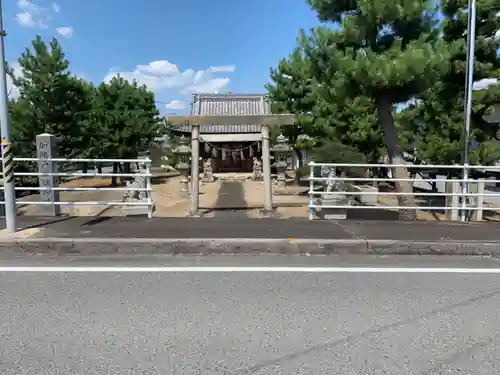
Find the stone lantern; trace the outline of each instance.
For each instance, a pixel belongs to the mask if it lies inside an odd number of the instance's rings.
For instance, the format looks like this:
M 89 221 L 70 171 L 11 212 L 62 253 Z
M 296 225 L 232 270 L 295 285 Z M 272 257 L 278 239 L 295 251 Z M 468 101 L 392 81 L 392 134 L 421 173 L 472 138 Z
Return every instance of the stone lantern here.
M 276 144 L 271 150 L 275 156 L 275 164 L 277 171 L 278 188 L 286 188 L 286 170 L 288 165 L 287 161 L 292 149 L 287 143 L 287 140 L 281 133 L 276 140 Z
M 165 135 L 157 139 L 162 143 L 160 143 L 162 151 L 165 153 L 168 153 L 172 151 L 172 145 L 170 139 L 171 138 L 167 135 Z
M 191 148 L 186 137 L 181 136 L 178 146 L 174 148 L 173 153 L 179 157 L 179 161 L 176 166 L 176 169 L 180 172 L 181 176 L 181 193 L 185 196 L 189 195 L 189 184 L 188 175 L 190 167 Z

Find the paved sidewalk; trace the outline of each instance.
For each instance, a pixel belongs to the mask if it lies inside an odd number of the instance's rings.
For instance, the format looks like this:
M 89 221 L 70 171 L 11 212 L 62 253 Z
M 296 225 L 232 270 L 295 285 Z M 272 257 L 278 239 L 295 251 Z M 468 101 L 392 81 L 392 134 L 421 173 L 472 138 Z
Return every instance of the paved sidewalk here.
M 360 240 L 365 239 L 373 240 L 434 241 L 500 241 L 500 223 L 471 223 L 465 224 L 453 222 L 430 222 L 420 221 L 412 222 L 390 221 L 353 221 L 349 220 L 331 221 L 309 221 L 305 219 L 289 219 L 285 220 L 225 217 L 205 218 L 157 218 L 149 219 L 141 217 L 104 217 L 91 219 L 83 217 L 64 218 L 30 217 L 18 217 L 18 227 L 25 229 L 30 228 L 38 228 L 39 230 L 35 237 L 78 238 L 177 239 L 245 238 L 256 239 L 290 239 Z M 5 229 L 5 221 L 1 218 L 0 225 Z

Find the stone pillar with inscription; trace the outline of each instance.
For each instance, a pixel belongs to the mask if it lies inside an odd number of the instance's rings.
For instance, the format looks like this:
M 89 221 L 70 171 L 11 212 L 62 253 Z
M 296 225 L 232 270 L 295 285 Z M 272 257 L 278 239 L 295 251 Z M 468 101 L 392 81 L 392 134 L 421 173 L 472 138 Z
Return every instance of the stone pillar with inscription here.
M 57 145 L 55 136 L 47 133 L 36 135 L 36 141 L 38 164 L 38 173 L 57 173 L 57 163 L 50 160 L 57 157 Z M 40 191 L 40 202 L 47 202 L 47 204 L 40 205 L 40 214 L 48 216 L 56 216 L 60 215 L 60 206 L 52 203 L 59 201 L 59 191 L 50 190 L 57 186 L 57 176 L 39 176 L 39 186 L 44 189 Z M 48 204 L 50 201 L 52 204 Z

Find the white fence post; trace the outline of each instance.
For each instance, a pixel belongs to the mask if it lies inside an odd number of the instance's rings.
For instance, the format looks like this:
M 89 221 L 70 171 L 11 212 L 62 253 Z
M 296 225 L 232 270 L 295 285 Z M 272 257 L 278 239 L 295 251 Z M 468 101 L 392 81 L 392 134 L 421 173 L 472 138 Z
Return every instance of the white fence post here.
M 472 192 L 477 194 L 477 196 L 473 197 L 472 201 L 474 202 L 473 206 L 477 208 L 477 209 L 473 211 L 472 215 L 473 221 L 482 221 L 483 217 L 484 192 L 485 184 L 484 180 L 479 179 L 478 181 L 473 184 L 472 184 L 471 188 Z
M 152 178 L 151 174 L 152 168 L 151 169 L 152 160 L 148 159 L 146 162 L 146 172 L 148 176 L 146 177 L 146 181 L 148 208 L 148 218 L 152 218 L 154 210 L 152 196 Z
M 38 172 L 47 174 L 52 173 L 57 173 L 57 164 L 51 160 L 57 157 L 57 149 L 56 138 L 53 134 L 44 133 L 36 136 L 36 140 Z M 40 190 L 40 202 L 50 202 L 53 204 L 45 204 L 40 207 L 40 210 L 43 215 L 52 216 L 60 216 L 60 205 L 54 204 L 55 202 L 59 202 L 59 191 L 52 189 L 57 186 L 58 178 L 51 175 L 39 175 L 39 185 L 42 190 Z
M 315 166 L 314 162 L 310 162 L 309 165 L 310 170 L 309 179 L 309 185 L 308 208 L 308 212 L 309 220 L 314 220 L 315 214 L 315 210 L 312 206 L 314 205 L 314 193 L 313 195 L 314 189 L 314 179 L 313 181 L 314 175 L 314 166 Z
M 459 197 L 458 195 L 460 191 L 460 184 L 457 180 L 457 178 L 449 178 L 445 184 L 445 192 L 448 194 L 455 194 L 453 195 L 449 195 L 445 197 L 445 206 L 450 208 L 446 210 L 446 216 L 448 220 L 455 221 L 459 221 Z

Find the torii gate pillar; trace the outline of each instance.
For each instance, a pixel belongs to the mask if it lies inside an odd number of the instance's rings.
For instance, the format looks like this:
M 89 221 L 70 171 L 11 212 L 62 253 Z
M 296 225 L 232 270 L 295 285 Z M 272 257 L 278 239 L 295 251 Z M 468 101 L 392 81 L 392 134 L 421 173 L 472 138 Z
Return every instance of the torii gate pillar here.
M 177 116 L 169 116 L 165 119 L 172 125 L 183 125 L 187 123 L 191 125 L 192 138 L 191 183 L 191 202 L 188 216 L 199 216 L 199 150 L 200 126 L 205 124 L 209 125 L 213 124 L 228 125 L 240 124 L 257 125 L 261 125 L 262 151 L 262 160 L 264 187 L 264 210 L 268 212 L 273 211 L 270 153 L 270 126 L 289 126 L 295 124 L 295 116 L 291 114 L 275 114 L 273 115 L 219 115 L 215 116 L 205 115 Z

